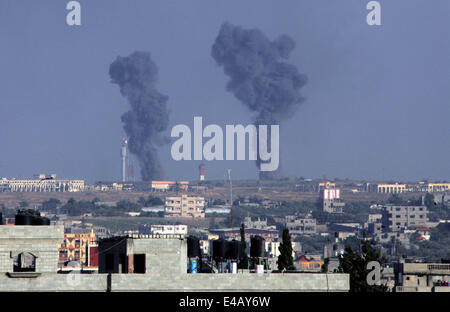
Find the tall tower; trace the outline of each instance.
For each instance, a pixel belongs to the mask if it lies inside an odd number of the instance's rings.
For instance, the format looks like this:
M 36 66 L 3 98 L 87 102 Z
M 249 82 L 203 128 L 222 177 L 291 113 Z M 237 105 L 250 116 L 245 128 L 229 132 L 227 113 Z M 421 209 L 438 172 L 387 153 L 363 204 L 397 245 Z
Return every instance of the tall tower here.
M 127 146 L 128 142 L 126 138 L 122 140 L 121 154 L 122 168 L 122 182 L 126 182 L 127 178 L 126 174 L 127 162 Z
M 234 221 L 233 204 L 232 187 L 231 169 L 227 169 L 229 182 L 230 194 L 230 203 L 231 221 L 231 227 L 232 235 L 234 235 L 233 231 Z
M 205 164 L 201 163 L 199 166 L 199 179 L 200 181 L 204 181 L 205 179 Z

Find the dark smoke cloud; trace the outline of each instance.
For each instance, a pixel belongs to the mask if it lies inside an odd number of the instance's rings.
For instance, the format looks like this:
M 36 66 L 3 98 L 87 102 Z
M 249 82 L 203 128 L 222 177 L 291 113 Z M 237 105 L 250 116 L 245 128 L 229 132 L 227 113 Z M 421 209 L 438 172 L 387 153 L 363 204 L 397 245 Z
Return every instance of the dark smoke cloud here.
M 169 113 L 167 106 L 168 97 L 162 94 L 155 89 L 155 84 L 158 77 L 158 68 L 152 60 L 149 52 L 135 52 L 127 57 L 119 57 L 110 65 L 109 74 L 113 83 L 119 85 L 121 94 L 128 99 L 131 109 L 122 115 L 121 119 L 124 125 L 124 129 L 128 137 L 128 144 L 130 152 L 136 156 L 139 162 L 141 170 L 141 177 L 145 181 L 164 177 L 164 172 L 157 155 L 157 148 L 169 141 L 161 134 L 168 128 Z
M 300 103 L 304 100 L 299 91 L 307 83 L 307 77 L 299 72 L 295 66 L 285 62 L 295 47 L 295 42 L 289 36 L 283 35 L 271 42 L 259 29 L 245 29 L 224 22 L 212 48 L 212 55 L 218 65 L 223 67 L 225 73 L 230 79 L 227 84 L 227 90 L 233 93 L 250 111 L 256 113 L 253 123 L 257 126 L 263 124 L 279 124 L 283 120 L 293 115 Z M 271 172 L 260 172 L 260 178 L 269 179 L 279 176 L 279 170 Z M 260 159 L 256 162 L 259 169 Z

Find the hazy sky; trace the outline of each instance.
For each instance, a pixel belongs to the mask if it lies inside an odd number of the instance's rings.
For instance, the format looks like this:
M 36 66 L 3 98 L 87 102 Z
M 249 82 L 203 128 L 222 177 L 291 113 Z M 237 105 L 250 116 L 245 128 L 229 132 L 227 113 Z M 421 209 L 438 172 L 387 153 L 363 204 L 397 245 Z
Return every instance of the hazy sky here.
M 281 1 L 257 0 L 200 1 L 164 0 L 80 0 L 82 8 L 82 26 L 72 28 L 66 24 L 66 0 L 33 1 L 0 0 L 0 124 L 1 138 L 0 177 L 28 177 L 41 172 L 56 173 L 59 177 L 83 178 L 90 182 L 98 180 L 116 180 L 120 178 L 120 144 L 124 134 L 120 117 L 128 108 L 128 102 L 121 96 L 117 86 L 110 83 L 108 68 L 117 56 L 127 56 L 135 50 L 149 51 L 159 68 L 158 90 L 169 96 L 168 105 L 171 111 L 168 136 L 173 125 L 181 124 L 193 125 L 193 116 L 202 116 L 204 124 L 250 124 L 251 114 L 225 87 L 228 80 L 211 56 L 211 47 L 224 21 L 247 28 L 260 28 L 271 40 L 284 33 L 296 40 L 296 47 L 288 60 L 310 79 L 302 91 L 306 99 L 294 116 L 281 125 L 282 171 L 288 177 L 328 177 L 372 179 L 419 180 L 423 178 L 434 180 L 448 180 L 450 171 L 450 0 L 412 0 L 382 1 L 382 27 L 366 25 L 366 0 L 285 0 Z M 206 178 L 222 179 L 227 168 L 232 168 L 234 178 L 257 178 L 257 171 L 253 161 L 215 161 L 206 163 Z M 199 161 L 172 161 L 169 145 L 159 153 L 169 178 L 196 179 Z

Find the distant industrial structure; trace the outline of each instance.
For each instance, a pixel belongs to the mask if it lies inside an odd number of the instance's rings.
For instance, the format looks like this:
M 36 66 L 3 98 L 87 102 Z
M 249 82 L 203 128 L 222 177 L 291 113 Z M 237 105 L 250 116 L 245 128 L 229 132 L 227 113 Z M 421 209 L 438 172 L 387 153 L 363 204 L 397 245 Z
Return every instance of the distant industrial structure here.
M 35 174 L 33 179 L 12 179 L 2 178 L 0 181 L 0 191 L 3 192 L 80 192 L 84 190 L 85 186 L 84 180 L 57 179 L 55 174 L 40 174 L 36 175 Z
M 127 176 L 127 162 L 128 156 L 127 149 L 128 141 L 127 139 L 123 139 L 122 141 L 121 152 L 121 158 L 122 176 L 122 182 L 126 182 L 128 177 Z
M 199 181 L 201 182 L 205 180 L 205 164 L 203 163 L 199 165 Z

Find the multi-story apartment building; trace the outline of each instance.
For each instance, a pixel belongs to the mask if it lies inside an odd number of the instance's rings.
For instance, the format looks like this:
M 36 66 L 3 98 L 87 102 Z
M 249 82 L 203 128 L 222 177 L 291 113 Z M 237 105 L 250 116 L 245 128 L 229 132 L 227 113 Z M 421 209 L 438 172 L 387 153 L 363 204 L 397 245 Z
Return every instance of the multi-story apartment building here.
M 182 217 L 205 218 L 204 206 L 205 208 L 205 201 L 204 197 L 194 196 L 182 195 L 180 196 L 166 197 L 165 202 L 165 216 L 172 217 Z
M 58 248 L 59 252 L 58 262 L 74 261 L 78 261 L 82 264 L 88 264 L 89 256 L 89 245 L 95 245 L 96 236 L 93 228 L 90 232 L 64 233 L 64 242 L 60 244 Z
M 324 189 L 321 193 L 322 204 L 324 213 L 325 212 L 332 213 L 342 213 L 345 205 L 346 204 L 340 201 L 340 189 Z
M 309 214 L 305 216 L 286 216 L 285 219 L 285 226 L 288 230 L 289 228 L 289 233 L 294 237 L 298 235 L 304 235 L 315 234 L 317 229 L 316 227 L 317 225 L 316 219 L 312 218 Z
M 383 232 L 394 232 L 401 231 L 409 227 L 423 225 L 421 226 L 425 226 L 428 221 L 427 214 L 427 208 L 424 206 L 399 206 L 390 205 L 386 206 L 383 206 L 382 213 L 382 218 L 381 222 L 382 224 Z

